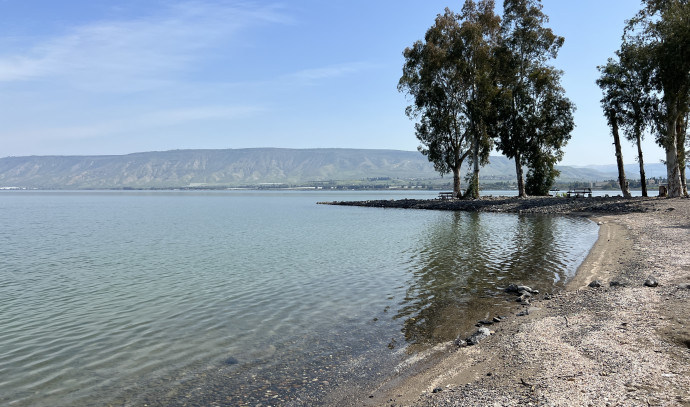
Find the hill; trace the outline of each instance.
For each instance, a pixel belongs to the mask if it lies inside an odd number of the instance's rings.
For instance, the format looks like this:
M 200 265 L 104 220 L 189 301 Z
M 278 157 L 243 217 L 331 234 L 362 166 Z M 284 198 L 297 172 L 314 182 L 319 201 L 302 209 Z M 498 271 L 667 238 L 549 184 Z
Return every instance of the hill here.
M 417 152 L 409 151 L 354 149 L 303 149 L 252 148 L 216 150 L 178 150 L 102 156 L 43 156 L 9 157 L 0 159 L 0 187 L 13 187 L 47 189 L 167 188 L 259 186 L 265 184 L 310 185 L 318 182 L 387 179 L 394 180 L 426 180 L 432 182 L 448 182 L 450 177 L 441 178 L 424 156 Z M 481 170 L 482 181 L 514 181 L 514 163 L 503 156 L 492 156 L 490 164 Z M 592 181 L 615 178 L 617 173 L 590 168 L 558 167 L 562 172 L 561 181 Z

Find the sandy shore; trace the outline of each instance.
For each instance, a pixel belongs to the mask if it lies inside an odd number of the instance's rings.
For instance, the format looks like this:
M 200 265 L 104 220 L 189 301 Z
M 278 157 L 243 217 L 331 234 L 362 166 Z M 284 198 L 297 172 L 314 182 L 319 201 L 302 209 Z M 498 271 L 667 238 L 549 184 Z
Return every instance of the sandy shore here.
M 527 316 L 512 315 L 506 320 L 490 326 L 492 335 L 475 346 L 457 347 L 451 343 L 439 345 L 434 355 L 417 363 L 411 377 L 407 366 L 401 366 L 400 375 L 383 384 L 357 405 L 380 406 L 507 406 L 538 405 L 561 406 L 605 406 L 690 405 L 690 199 L 637 198 L 626 200 L 620 198 L 565 200 L 551 199 L 540 206 L 537 201 L 509 198 L 493 204 L 469 203 L 467 208 L 438 207 L 421 209 L 472 210 L 577 214 L 588 217 L 601 225 L 598 241 L 565 290 L 547 299 L 540 295 L 533 299 Z M 644 284 L 649 275 L 658 279 L 658 287 L 649 287 Z M 591 288 L 589 282 L 600 280 L 601 287 Z

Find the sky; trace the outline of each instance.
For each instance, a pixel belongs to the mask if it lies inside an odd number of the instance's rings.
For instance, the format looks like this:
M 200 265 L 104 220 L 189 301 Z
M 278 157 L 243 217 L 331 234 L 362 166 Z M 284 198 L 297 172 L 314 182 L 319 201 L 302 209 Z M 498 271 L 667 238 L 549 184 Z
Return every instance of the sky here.
M 403 65 L 403 50 L 421 38 L 446 6 L 458 12 L 464 1 L 410 0 L 361 0 L 339 1 L 305 0 L 276 1 L 228 0 L 0 0 L 0 157 L 35 155 L 104 155 L 180 149 L 212 149 L 266 147 L 299 148 L 351 148 L 415 150 L 419 144 L 414 134 L 414 123 L 403 113 L 410 100 L 396 89 Z M 615 164 L 612 140 L 600 106 L 601 90 L 596 86 L 597 70 L 618 49 L 625 21 L 640 9 L 640 0 L 542 0 L 543 10 L 550 18 L 549 27 L 566 41 L 553 65 L 565 72 L 561 84 L 577 107 L 574 130 L 561 165 Z M 644 148 L 646 162 L 658 162 L 664 154 L 648 135 Z M 636 149 L 626 141 L 623 152 L 625 163 L 635 163 Z

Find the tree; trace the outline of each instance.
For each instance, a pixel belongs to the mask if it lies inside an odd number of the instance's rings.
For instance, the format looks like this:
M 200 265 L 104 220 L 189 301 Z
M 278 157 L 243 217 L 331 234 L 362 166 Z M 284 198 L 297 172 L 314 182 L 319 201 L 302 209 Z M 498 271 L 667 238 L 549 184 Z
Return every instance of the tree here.
M 466 195 L 472 198 L 479 198 L 479 167 L 488 164 L 489 153 L 492 147 L 492 138 L 489 133 L 491 127 L 491 123 L 495 118 L 493 100 L 497 91 L 496 82 L 494 78 L 494 51 L 498 43 L 500 32 L 500 17 L 494 14 L 495 4 L 493 0 L 486 0 L 476 3 L 470 0 L 465 2 L 460 18 L 463 20 L 461 26 L 461 35 L 467 47 L 468 60 L 469 64 L 468 79 L 473 83 L 467 104 L 468 108 L 469 128 L 471 136 L 471 152 L 470 161 L 473 165 L 473 169 L 469 187 Z
M 648 64 L 640 61 L 647 61 L 645 50 L 630 44 L 623 44 L 622 49 L 616 52 L 622 69 L 620 102 L 619 107 L 622 109 L 620 113 L 620 123 L 626 138 L 630 141 L 635 143 L 638 153 L 637 159 L 639 166 L 642 196 L 648 196 L 642 146 L 642 142 L 644 131 L 651 118 L 652 105 L 651 90 L 649 86 L 649 74 Z
M 554 157 L 548 154 L 538 155 L 536 154 L 531 157 L 531 165 L 526 177 L 525 190 L 528 195 L 543 196 L 549 194 L 550 189 L 560 172 L 554 169 L 555 161 L 556 161 Z
M 548 61 L 557 57 L 558 52 L 565 39 L 555 35 L 550 28 L 544 28 L 549 19 L 542 11 L 540 0 L 505 0 L 502 27 L 502 40 L 497 52 L 500 92 L 494 101 L 499 111 L 497 119 L 497 148 L 505 155 L 515 161 L 519 197 L 524 197 L 528 192 L 523 180 L 523 166 L 527 166 L 531 174 L 528 179 L 531 184 L 529 191 L 547 194 L 557 173 L 554 167 L 556 162 L 562 158 L 562 149 L 569 139 L 574 126 L 573 116 L 574 106 L 566 97 L 560 82 L 562 72 L 548 65 Z
M 687 162 L 686 157 L 688 153 L 685 149 L 685 144 L 688 142 L 687 137 L 688 116 L 690 116 L 690 108 L 687 112 L 677 123 L 677 141 L 679 148 L 678 157 L 682 194 L 687 197 L 688 195 L 686 173 L 685 167 Z
M 456 197 L 462 197 L 460 172 L 463 161 L 471 154 L 475 169 L 472 182 L 471 195 L 477 197 L 478 164 L 488 160 L 490 143 L 487 131 L 490 114 L 487 102 L 491 100 L 490 59 L 492 47 L 490 40 L 497 34 L 498 20 L 493 14 L 494 0 L 484 0 L 477 2 L 466 0 L 461 14 L 455 14 L 446 7 L 444 15 L 438 15 L 433 26 L 427 31 L 423 42 L 419 41 L 404 51 L 405 63 L 403 67 L 403 74 L 398 83 L 398 90 L 412 96 L 413 102 L 405 111 L 412 120 L 419 120 L 415 125 L 416 135 L 422 144 L 418 148 L 434 165 L 435 169 L 442 174 L 453 172 L 453 188 Z
M 685 157 L 685 135 L 683 119 L 690 109 L 690 0 L 643 0 L 644 7 L 634 18 L 629 21 L 624 33 L 624 43 L 633 45 L 644 52 L 648 59 L 644 61 L 638 57 L 640 63 L 648 63 L 650 75 L 649 83 L 656 93 L 657 105 L 654 117 L 657 133 L 657 142 L 666 150 L 666 161 L 669 197 L 675 197 L 688 194 L 684 179 Z
M 622 110 L 621 104 L 624 104 L 626 88 L 625 77 L 625 69 L 616 61 L 609 58 L 607 65 L 597 67 L 601 73 L 601 77 L 596 81 L 597 85 L 603 90 L 604 96 L 601 101 L 605 116 L 611 129 L 614 140 L 616 158 L 618 170 L 618 180 L 619 186 L 625 198 L 631 198 L 628 184 L 626 180 L 619 133 L 619 124 L 621 120 Z

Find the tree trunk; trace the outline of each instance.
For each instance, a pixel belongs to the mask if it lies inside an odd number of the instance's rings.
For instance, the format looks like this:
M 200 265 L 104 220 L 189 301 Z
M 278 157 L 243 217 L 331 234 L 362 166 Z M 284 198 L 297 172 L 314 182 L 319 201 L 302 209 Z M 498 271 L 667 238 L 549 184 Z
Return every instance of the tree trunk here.
M 674 111 L 670 113 L 667 125 L 667 133 L 665 143 L 667 172 L 668 190 L 668 197 L 680 197 L 682 193 L 681 181 L 678 158 L 678 150 L 676 130 L 677 116 Z
M 628 183 L 626 179 L 625 174 L 619 134 L 617 120 L 614 116 L 611 120 L 613 139 L 614 137 L 615 151 L 618 169 L 618 179 L 621 190 L 625 198 L 630 198 L 631 196 L 629 189 Z
M 523 175 L 523 171 L 521 163 L 521 155 L 518 151 L 515 156 L 516 174 L 517 179 L 518 197 L 526 197 L 525 187 Z
M 461 183 L 461 179 L 460 175 L 461 165 L 457 165 L 457 166 L 453 168 L 453 187 L 454 197 L 458 198 L 462 198 Z
M 641 132 L 638 130 L 636 133 L 636 140 L 638 152 L 638 160 L 640 171 L 641 188 L 643 197 L 647 197 L 648 195 L 644 165 L 642 148 L 641 145 Z
M 477 199 L 479 198 L 479 171 L 480 173 L 479 166 L 479 140 L 475 136 L 473 146 L 473 170 L 472 185 L 471 189 L 472 193 L 472 198 Z
M 680 174 L 681 192 L 682 196 L 688 197 L 686 174 L 685 141 L 686 137 L 683 120 L 682 116 L 677 122 L 676 129 L 676 136 L 677 140 L 676 145 L 679 146 L 678 150 L 678 165 Z

